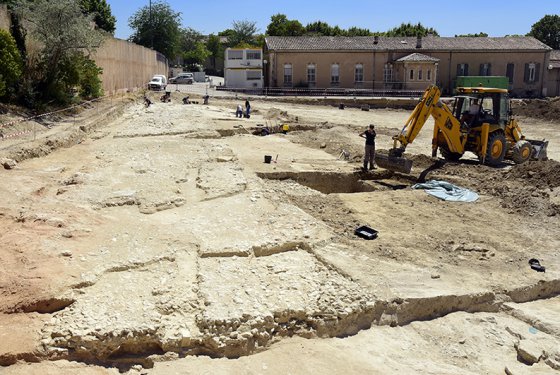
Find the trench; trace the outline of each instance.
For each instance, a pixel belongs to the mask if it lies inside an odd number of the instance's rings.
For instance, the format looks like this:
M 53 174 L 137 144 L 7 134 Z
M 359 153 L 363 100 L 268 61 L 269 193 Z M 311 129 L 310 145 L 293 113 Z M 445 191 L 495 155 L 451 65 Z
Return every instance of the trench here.
M 291 180 L 301 185 L 325 194 L 348 194 L 370 192 L 375 192 L 406 189 L 411 185 L 407 183 L 392 179 L 388 179 L 389 175 L 386 171 L 366 174 L 362 173 L 318 172 L 313 171 L 311 172 L 287 172 L 257 173 L 257 176 L 265 180 L 275 180 L 280 181 Z

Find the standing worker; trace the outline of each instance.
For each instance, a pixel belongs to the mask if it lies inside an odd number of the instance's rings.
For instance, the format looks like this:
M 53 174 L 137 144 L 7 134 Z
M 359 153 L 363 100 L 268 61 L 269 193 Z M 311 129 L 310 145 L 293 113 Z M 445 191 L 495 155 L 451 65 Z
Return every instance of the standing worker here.
M 366 139 L 365 146 L 365 151 L 363 169 L 365 171 L 367 171 L 368 161 L 370 165 L 370 170 L 377 168 L 374 163 L 375 157 L 375 141 L 376 133 L 374 129 L 374 125 L 370 124 L 367 130 L 359 134 L 359 136 Z
M 246 117 L 249 118 L 250 118 L 250 111 L 251 107 L 248 98 L 245 103 L 246 111 Z

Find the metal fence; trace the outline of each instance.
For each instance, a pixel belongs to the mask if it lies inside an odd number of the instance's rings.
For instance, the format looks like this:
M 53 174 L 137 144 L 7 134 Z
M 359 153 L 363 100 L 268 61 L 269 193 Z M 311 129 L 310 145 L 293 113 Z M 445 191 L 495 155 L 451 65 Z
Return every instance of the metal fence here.
M 216 87 L 217 90 L 250 95 L 273 96 L 304 96 L 327 97 L 337 96 L 346 97 L 412 97 L 416 98 L 421 96 L 430 83 L 428 82 L 423 83 L 385 82 L 370 82 L 361 83 L 352 88 L 334 87 L 325 88 L 297 87 L 276 87 L 254 88 L 237 88 L 221 86 Z

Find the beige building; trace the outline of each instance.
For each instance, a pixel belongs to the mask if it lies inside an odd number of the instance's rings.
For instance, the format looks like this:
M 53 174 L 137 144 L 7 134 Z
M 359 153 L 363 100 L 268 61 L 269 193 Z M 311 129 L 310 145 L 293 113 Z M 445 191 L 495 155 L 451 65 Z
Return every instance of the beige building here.
M 560 50 L 555 50 L 551 52 L 548 67 L 547 81 L 546 85 L 547 89 L 547 96 L 560 96 Z
M 549 91 L 549 62 L 552 49 L 533 37 L 485 37 L 438 37 L 430 36 L 422 38 L 410 37 L 342 37 L 304 36 L 300 37 L 266 37 L 266 85 L 272 88 L 313 88 L 326 89 L 333 88 L 364 89 L 382 92 L 390 90 L 401 91 L 412 91 L 423 90 L 432 82 L 442 87 L 444 94 L 452 94 L 457 76 L 509 76 L 511 93 L 517 96 L 528 96 L 553 95 L 554 90 Z

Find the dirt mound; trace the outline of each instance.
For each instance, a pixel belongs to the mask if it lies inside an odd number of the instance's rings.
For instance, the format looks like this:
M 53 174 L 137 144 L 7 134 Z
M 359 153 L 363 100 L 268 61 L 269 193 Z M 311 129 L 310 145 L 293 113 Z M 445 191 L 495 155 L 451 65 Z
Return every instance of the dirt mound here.
M 515 115 L 555 121 L 560 117 L 560 98 L 556 97 L 557 98 L 543 99 L 526 99 L 512 102 L 512 110 Z
M 287 111 L 283 111 L 277 108 L 269 108 L 263 116 L 267 119 L 278 119 L 282 118 L 287 119 L 288 117 L 288 113 Z
M 505 174 L 507 180 L 519 179 L 523 180 L 540 189 L 547 188 L 553 189 L 560 186 L 560 162 L 553 160 L 549 160 L 545 161 L 533 161 L 514 166 L 512 169 Z
M 429 179 L 443 179 L 478 192 L 496 197 L 500 200 L 503 208 L 508 210 L 512 213 L 526 214 L 531 216 L 538 215 L 555 216 L 560 214 L 560 206 L 556 202 L 554 189 L 560 186 L 560 163 L 553 160 L 533 162 L 512 166 L 509 170 L 499 169 L 477 164 L 469 165 L 465 163 L 452 164 L 448 163 L 430 175 Z

